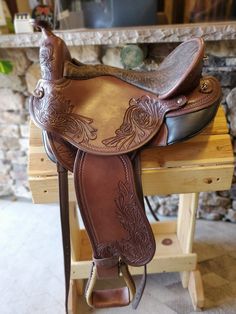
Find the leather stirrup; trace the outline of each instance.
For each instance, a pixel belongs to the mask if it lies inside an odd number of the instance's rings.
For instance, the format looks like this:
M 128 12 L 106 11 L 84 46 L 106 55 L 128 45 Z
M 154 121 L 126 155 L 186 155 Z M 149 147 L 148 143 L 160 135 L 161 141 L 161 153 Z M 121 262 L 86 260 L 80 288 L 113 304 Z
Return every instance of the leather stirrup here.
M 134 298 L 136 290 L 135 285 L 128 268 L 127 264 L 119 260 L 118 264 L 119 274 L 117 275 L 122 275 L 125 282 L 126 286 L 120 288 L 101 290 L 94 290 L 95 285 L 98 278 L 98 273 L 96 264 L 93 262 L 89 280 L 88 281 L 85 294 L 88 305 L 93 308 L 105 308 L 113 306 L 113 307 L 122 306 L 126 306 L 130 304 Z

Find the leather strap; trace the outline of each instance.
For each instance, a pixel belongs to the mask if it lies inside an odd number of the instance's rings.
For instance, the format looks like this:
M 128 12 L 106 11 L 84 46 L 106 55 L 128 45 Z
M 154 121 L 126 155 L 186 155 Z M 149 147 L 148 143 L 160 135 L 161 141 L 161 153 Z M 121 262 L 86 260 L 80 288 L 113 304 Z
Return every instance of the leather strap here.
M 97 271 L 97 277 L 100 278 L 104 279 L 105 278 L 115 278 L 119 276 L 119 258 L 117 257 L 115 257 L 111 256 L 113 257 L 101 258 L 97 258 L 99 259 L 93 258 L 93 261 L 96 267 Z
M 135 285 L 133 280 L 128 269 L 128 265 L 118 260 L 117 269 L 117 274 L 120 275 L 121 273 L 125 282 L 126 286 L 120 288 L 100 290 L 94 290 L 94 287 L 98 278 L 99 278 L 96 264 L 96 260 L 92 265 L 90 276 L 88 281 L 85 294 L 87 302 L 90 307 L 97 308 L 102 308 L 126 306 L 130 304 L 134 297 L 135 293 Z M 103 273 L 106 271 L 104 269 Z M 105 276 L 103 279 L 107 277 Z M 111 266 L 114 267 L 114 265 Z
M 159 221 L 159 218 L 158 217 L 154 211 L 147 196 L 144 197 L 144 198 L 149 209 L 153 217 L 156 221 Z
M 144 272 L 142 276 L 141 280 L 136 291 L 136 293 L 132 303 L 132 307 L 133 309 L 137 309 L 138 306 L 142 297 L 146 284 L 147 272 L 147 265 L 144 265 Z
M 59 195 L 60 209 L 61 227 L 63 247 L 64 261 L 65 288 L 65 308 L 66 314 L 68 314 L 68 301 L 70 281 L 71 263 L 71 258 L 70 237 L 69 214 L 69 207 L 68 184 L 68 172 L 61 164 L 57 162 L 57 168 L 59 184 Z

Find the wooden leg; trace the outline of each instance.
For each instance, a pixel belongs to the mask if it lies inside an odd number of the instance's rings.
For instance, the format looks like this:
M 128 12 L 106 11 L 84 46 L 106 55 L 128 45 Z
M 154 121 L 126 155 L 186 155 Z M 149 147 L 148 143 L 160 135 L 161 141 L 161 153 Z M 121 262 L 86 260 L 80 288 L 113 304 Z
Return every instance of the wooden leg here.
M 77 213 L 76 203 L 72 202 L 70 204 L 69 211 L 70 227 L 71 249 L 71 257 L 72 261 L 79 261 L 80 255 L 79 251 L 80 252 L 79 248 L 80 244 L 80 228 Z M 74 314 L 78 314 L 78 301 L 79 303 L 78 296 L 84 295 L 83 294 L 84 284 L 84 280 L 80 279 L 80 280 L 75 279 L 77 280 L 71 280 L 71 283 L 69 299 L 69 304 L 71 304 L 71 308 L 68 308 L 72 311 L 68 313 Z
M 184 289 L 188 288 L 190 273 L 191 272 L 185 271 L 183 272 L 181 272 L 180 275 L 181 280 L 183 288 L 186 288 Z
M 71 251 L 72 259 L 76 261 L 77 260 L 79 260 L 80 256 L 79 257 L 80 235 L 80 229 L 78 217 L 77 212 L 76 204 L 75 202 L 71 202 L 69 207 L 69 211 L 70 229 L 71 247 Z
M 188 288 L 191 299 L 193 304 L 194 310 L 201 309 L 204 307 L 204 293 L 202 279 L 199 270 L 195 270 L 195 271 L 190 272 Z
M 84 293 L 84 286 L 85 280 L 83 279 L 76 279 L 75 282 L 76 282 L 77 294 L 78 296 L 82 296 Z
M 198 204 L 198 193 L 191 193 L 187 194 L 180 194 L 179 207 L 177 226 L 177 236 L 183 253 L 192 253 L 192 246 L 194 237 L 196 218 L 196 211 Z M 180 274 L 183 287 L 187 288 L 188 286 L 190 274 L 189 272 L 182 272 Z
M 79 305 L 79 300 L 78 300 L 76 284 L 75 280 L 71 280 L 70 289 L 69 297 L 68 302 L 68 313 L 71 314 L 76 314 L 78 313 Z
M 177 225 L 177 236 L 183 253 L 192 253 L 192 247 L 194 238 L 196 219 L 196 212 L 198 205 L 198 200 L 199 196 L 198 193 L 192 193 L 188 194 L 180 194 L 179 209 Z M 197 270 L 195 270 L 190 272 L 186 271 L 180 273 L 182 284 L 184 288 L 188 288 L 191 299 L 195 310 L 198 308 L 203 308 L 204 304 L 204 296 L 202 280 L 200 272 Z

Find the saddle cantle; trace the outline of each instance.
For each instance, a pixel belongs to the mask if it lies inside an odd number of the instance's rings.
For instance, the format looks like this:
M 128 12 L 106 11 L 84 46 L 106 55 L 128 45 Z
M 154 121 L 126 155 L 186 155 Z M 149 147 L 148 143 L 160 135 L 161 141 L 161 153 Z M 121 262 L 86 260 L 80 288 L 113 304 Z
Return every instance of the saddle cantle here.
M 139 302 L 145 285 L 146 271 L 140 285 L 137 290 L 128 269 L 128 265 L 145 267 L 151 260 L 155 252 L 155 242 L 151 228 L 145 213 L 139 175 L 137 170 L 138 152 L 143 147 L 169 145 L 187 139 L 201 131 L 215 116 L 221 97 L 221 89 L 218 81 L 214 77 L 201 77 L 204 52 L 204 43 L 202 39 L 192 39 L 181 44 L 164 60 L 157 71 L 150 72 L 130 71 L 102 65 L 86 65 L 72 59 L 64 42 L 47 29 L 42 28 L 43 40 L 40 50 L 40 63 L 42 76 L 30 100 L 30 113 L 33 120 L 43 131 L 43 138 L 45 149 L 49 157 L 58 166 L 60 201 L 65 269 L 66 295 L 66 310 L 67 306 L 70 275 L 70 248 L 68 210 L 68 194 L 67 171 L 73 172 L 75 188 L 80 211 L 93 249 L 93 258 L 92 267 L 85 294 L 88 304 L 93 307 L 126 306 L 132 301 L 135 308 Z M 118 278 L 122 274 L 126 285 L 120 288 L 103 290 L 94 290 L 96 279 Z
M 126 70 L 104 65 L 85 65 L 74 59 L 71 61 L 66 61 L 63 73 L 66 78 L 83 80 L 81 79 L 88 79 L 100 76 L 111 76 L 138 87 L 144 90 L 158 95 L 160 99 L 164 99 L 168 97 L 172 97 L 181 94 L 198 85 L 199 80 L 201 76 L 201 71 L 203 62 L 204 50 L 204 44 L 202 38 L 194 38 L 178 46 L 173 52 L 169 54 L 159 66 L 158 70 L 149 72 Z

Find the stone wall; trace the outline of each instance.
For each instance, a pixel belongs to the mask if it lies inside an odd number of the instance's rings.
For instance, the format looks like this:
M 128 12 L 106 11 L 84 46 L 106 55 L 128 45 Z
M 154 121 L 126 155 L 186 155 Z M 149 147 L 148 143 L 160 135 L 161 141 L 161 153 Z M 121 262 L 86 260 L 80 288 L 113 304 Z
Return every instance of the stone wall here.
M 28 119 L 27 100 L 28 94 L 25 81 L 25 74 L 31 63 L 24 50 L 8 50 L 2 49 L 0 52 L 0 59 L 11 60 L 14 65 L 13 72 L 8 75 L 0 74 L 0 108 L 1 112 L 0 117 L 0 131 L 1 135 L 0 140 L 0 196 L 11 195 L 29 197 L 26 168 L 27 164 L 28 136 Z
M 27 180 L 28 125 L 29 124 L 28 103 L 28 99 L 40 75 L 38 60 L 38 48 L 24 48 L 20 49 L 0 49 L 0 59 L 6 59 L 11 61 L 14 66 L 13 72 L 9 75 L 0 74 L 0 130 L 1 134 L 0 141 L 0 196 L 30 197 Z M 204 72 L 218 77 L 222 84 L 224 97 L 222 103 L 226 111 L 235 151 L 236 153 L 236 49 L 235 41 L 207 42 L 206 52 L 208 57 L 204 67 Z M 234 183 L 230 191 L 210 193 L 202 193 L 200 203 L 199 212 L 199 216 L 208 219 L 224 219 L 236 222 L 236 186 Z M 106 46 L 82 46 L 70 48 L 72 56 L 85 63 L 102 63 L 122 67 L 120 56 L 122 47 Z M 159 62 L 177 45 L 173 44 L 163 43 L 161 44 L 150 44 L 141 46 L 145 56 L 144 62 L 139 64 L 139 69 L 145 69 L 152 70 L 157 68 Z M 177 210 L 178 196 L 174 195 L 172 196 L 154 197 L 150 198 L 156 211 L 161 215 L 176 215 Z

